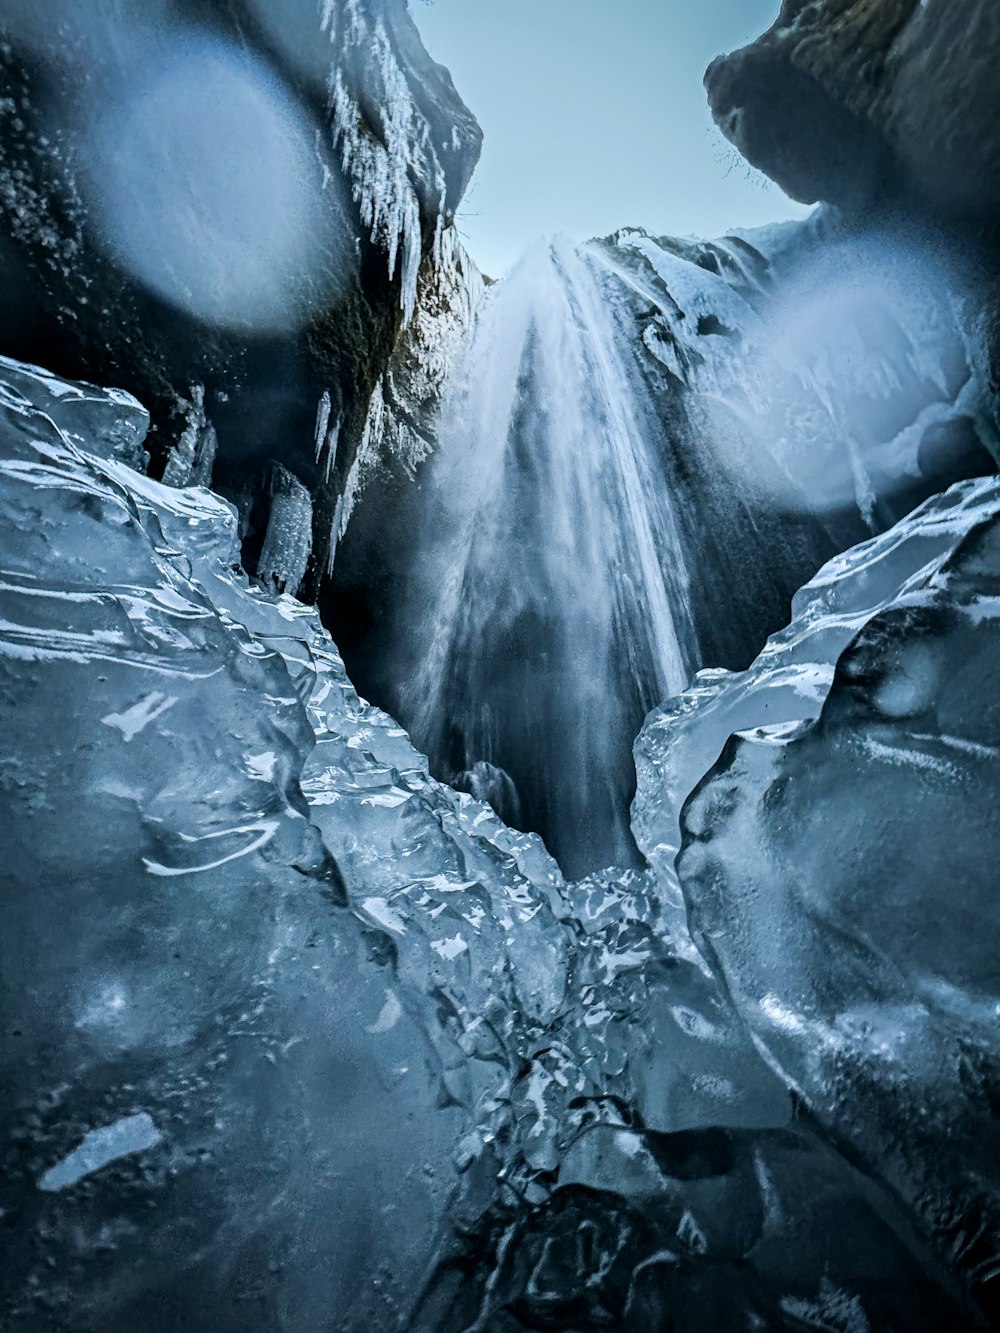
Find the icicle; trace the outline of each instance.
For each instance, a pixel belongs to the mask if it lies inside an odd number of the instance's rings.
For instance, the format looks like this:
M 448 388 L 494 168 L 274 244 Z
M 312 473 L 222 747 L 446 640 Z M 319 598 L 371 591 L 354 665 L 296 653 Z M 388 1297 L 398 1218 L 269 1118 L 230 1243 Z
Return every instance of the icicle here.
M 378 465 L 386 419 L 386 405 L 384 393 L 384 382 L 380 380 L 372 396 L 361 441 L 349 472 L 341 499 L 338 503 L 339 529 L 336 533 L 337 542 L 343 536 L 358 500 L 368 482 Z
M 331 577 L 334 571 L 336 556 L 341 535 L 341 521 L 344 503 L 344 499 L 342 495 L 337 500 L 331 525 L 328 560 L 327 561 L 327 575 Z
M 315 430 L 315 460 L 318 464 L 326 437 L 332 408 L 331 396 L 328 390 L 323 393 L 318 406 Z
M 315 460 L 318 465 L 325 449 L 324 480 L 329 481 L 337 453 L 341 428 L 341 417 L 331 424 L 332 406 L 330 391 L 324 391 L 318 406 L 315 433 Z
M 370 133 L 341 65 L 333 71 L 328 88 L 333 113 L 332 130 L 333 147 L 339 150 L 344 173 L 351 181 L 353 196 L 372 242 L 385 250 L 390 277 L 400 276 L 404 327 L 409 325 L 414 315 L 422 250 L 421 211 L 413 180 L 432 180 L 440 196 L 432 254 L 439 263 L 445 220 L 446 176 L 431 143 L 429 127 L 412 100 L 405 74 L 396 59 L 385 25 L 379 18 L 371 29 L 356 0 L 348 0 L 344 10 L 349 24 L 345 45 L 364 46 L 378 77 L 375 92 L 381 119 L 381 141 Z
M 324 471 L 324 480 L 329 482 L 338 449 L 341 427 L 341 420 L 339 416 L 337 420 L 329 430 L 326 441 L 326 459 Z

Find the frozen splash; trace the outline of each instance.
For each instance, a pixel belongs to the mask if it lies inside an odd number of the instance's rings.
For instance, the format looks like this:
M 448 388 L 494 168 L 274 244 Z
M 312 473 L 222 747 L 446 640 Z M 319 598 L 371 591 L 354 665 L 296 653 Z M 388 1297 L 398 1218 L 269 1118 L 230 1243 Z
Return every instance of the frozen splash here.
M 439 771 L 453 778 L 484 765 L 509 777 L 531 826 L 541 829 L 569 874 L 635 858 L 627 812 L 634 776 L 629 745 L 650 706 L 684 687 L 695 657 L 684 559 L 650 408 L 608 310 L 608 272 L 599 250 L 561 239 L 536 246 L 489 298 L 465 367 L 443 409 L 439 448 L 427 485 L 426 540 L 407 619 L 415 664 L 402 692 L 403 716 Z

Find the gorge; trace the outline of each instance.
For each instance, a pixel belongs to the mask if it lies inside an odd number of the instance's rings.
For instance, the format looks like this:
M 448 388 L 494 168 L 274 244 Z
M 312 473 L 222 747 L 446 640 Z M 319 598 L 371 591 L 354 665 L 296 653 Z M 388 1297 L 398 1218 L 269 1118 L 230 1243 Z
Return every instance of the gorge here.
M 595 240 L 543 239 L 499 282 L 482 277 L 453 225 L 482 140 L 474 118 L 423 46 L 404 0 L 258 0 L 63 3 L 48 29 L 30 4 L 1 6 L 0 189 L 0 547 L 4 826 L 0 1139 L 0 1324 L 12 1330 L 592 1330 L 931 1330 L 998 1326 L 996 859 L 998 520 L 996 145 L 989 74 L 1000 30 L 980 0 L 787 0 L 771 32 L 708 70 L 707 90 L 721 128 L 751 161 L 817 210 L 807 219 L 700 241 L 630 227 Z

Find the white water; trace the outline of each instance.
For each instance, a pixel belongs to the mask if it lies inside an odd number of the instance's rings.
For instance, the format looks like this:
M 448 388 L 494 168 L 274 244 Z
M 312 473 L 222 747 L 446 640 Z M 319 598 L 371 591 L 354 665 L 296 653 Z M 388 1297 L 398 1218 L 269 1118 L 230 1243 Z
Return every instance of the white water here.
M 634 858 L 627 813 L 633 781 L 631 743 L 648 708 L 684 687 L 696 663 L 685 568 L 653 414 L 648 410 L 630 350 L 621 344 L 609 306 L 612 290 L 599 251 L 559 240 L 537 246 L 489 296 L 466 365 L 443 410 L 439 447 L 426 488 L 425 535 L 406 614 L 414 659 L 402 702 L 403 719 L 445 778 L 485 763 L 511 775 L 527 822 L 542 831 L 570 874 Z M 482 793 L 482 767 L 466 782 Z

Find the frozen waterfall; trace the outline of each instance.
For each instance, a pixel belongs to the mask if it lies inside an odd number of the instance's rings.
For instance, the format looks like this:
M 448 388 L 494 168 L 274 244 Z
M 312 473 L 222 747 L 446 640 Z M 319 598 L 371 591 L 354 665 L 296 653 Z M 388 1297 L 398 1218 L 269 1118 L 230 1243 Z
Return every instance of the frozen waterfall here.
M 633 359 L 610 312 L 613 280 L 600 250 L 559 239 L 532 248 L 507 280 L 492 289 L 465 365 L 444 404 L 437 457 L 424 484 L 422 552 L 409 589 L 405 636 L 413 655 L 400 700 L 403 718 L 442 776 L 493 798 L 503 816 L 516 819 L 517 802 L 571 875 L 635 858 L 627 811 L 634 781 L 630 744 L 650 707 L 683 687 L 697 662 L 684 555 L 653 414 Z

